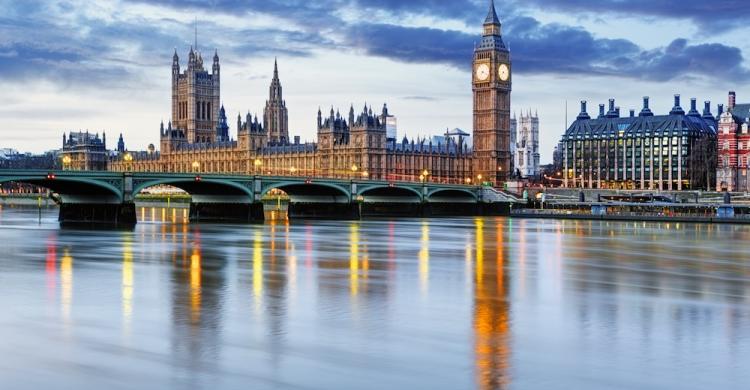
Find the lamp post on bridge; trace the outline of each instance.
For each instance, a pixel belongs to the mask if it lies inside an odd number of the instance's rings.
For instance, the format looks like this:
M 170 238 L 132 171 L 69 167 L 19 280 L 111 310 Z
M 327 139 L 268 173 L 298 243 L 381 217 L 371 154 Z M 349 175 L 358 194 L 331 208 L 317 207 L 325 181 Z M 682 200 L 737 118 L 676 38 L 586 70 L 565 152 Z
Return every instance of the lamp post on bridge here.
M 131 166 L 133 159 L 133 157 L 131 153 L 127 152 L 123 157 L 126 167 L 126 171 L 129 172 L 131 171 Z
M 262 165 L 262 161 L 259 159 L 255 159 L 254 162 L 254 172 L 257 177 L 258 173 L 258 172 L 260 168 Z
M 352 173 L 352 177 L 355 178 L 357 173 L 359 169 L 360 168 L 356 165 L 358 164 L 353 164 L 351 168 Z
M 62 159 L 63 166 L 63 170 L 69 170 L 71 162 L 72 161 L 70 156 L 69 155 L 65 155 Z
M 198 173 L 200 170 L 200 163 L 197 161 L 193 161 L 191 165 L 194 173 Z

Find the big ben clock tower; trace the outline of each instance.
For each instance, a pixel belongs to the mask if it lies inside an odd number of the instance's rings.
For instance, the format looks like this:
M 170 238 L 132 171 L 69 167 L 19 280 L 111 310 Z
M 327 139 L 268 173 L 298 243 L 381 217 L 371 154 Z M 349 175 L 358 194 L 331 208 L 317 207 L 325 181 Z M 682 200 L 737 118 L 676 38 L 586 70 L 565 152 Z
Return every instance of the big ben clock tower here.
M 493 0 L 491 0 L 489 12 L 483 26 L 483 36 L 479 45 L 474 50 L 472 83 L 473 89 L 473 162 L 474 180 L 491 183 L 496 186 L 502 185 L 511 173 L 510 133 L 511 64 L 509 51 L 502 40 L 501 25 L 496 12 Z

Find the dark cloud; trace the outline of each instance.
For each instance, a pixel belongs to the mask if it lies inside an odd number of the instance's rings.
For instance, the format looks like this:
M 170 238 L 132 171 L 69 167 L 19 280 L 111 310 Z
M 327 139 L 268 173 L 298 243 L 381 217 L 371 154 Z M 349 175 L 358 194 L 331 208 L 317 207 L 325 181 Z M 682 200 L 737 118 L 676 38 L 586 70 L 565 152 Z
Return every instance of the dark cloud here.
M 556 24 L 543 25 L 529 16 L 510 20 L 506 25 L 505 41 L 511 50 L 515 71 L 526 74 L 540 74 L 544 73 L 590 75 L 609 75 L 660 81 L 665 81 L 685 76 L 702 76 L 709 77 L 729 75 L 738 79 L 750 79 L 750 75 L 742 65 L 744 61 L 740 49 L 720 44 L 706 44 L 690 45 L 686 39 L 676 40 L 666 47 L 654 50 L 645 51 L 631 41 L 620 39 L 598 39 L 584 29 Z M 351 27 L 348 33 L 348 44 L 370 55 L 380 56 L 403 62 L 434 63 L 445 63 L 464 70 L 471 64 L 473 43 L 479 36 L 457 31 L 450 31 L 427 28 L 414 28 L 383 24 L 362 24 Z
M 746 24 L 747 16 L 750 12 L 750 1 L 744 0 L 678 0 L 595 0 L 525 0 L 513 2 L 518 6 L 533 6 L 541 10 L 553 10 L 564 13 L 584 15 L 594 14 L 598 16 L 618 14 L 628 16 L 642 16 L 671 19 L 682 19 L 691 20 L 700 25 L 723 29 L 735 27 L 741 24 Z
M 200 15 L 201 47 L 218 47 L 223 63 L 236 64 L 254 56 L 283 55 L 289 57 L 307 57 L 320 48 L 363 53 L 409 63 L 439 63 L 466 70 L 470 64 L 474 43 L 479 40 L 479 28 L 488 7 L 486 0 L 304 0 L 148 0 L 126 0 L 182 10 L 191 9 Z M 69 4 L 31 0 L 27 2 L 13 2 L 0 19 L 0 78 L 39 77 L 98 85 L 142 77 L 143 68 L 163 66 L 170 61 L 173 46 L 183 59 L 192 40 L 192 22 L 167 19 L 152 15 L 141 19 L 105 21 L 87 18 L 76 13 Z M 583 28 L 560 24 L 544 24 L 536 19 L 519 13 L 523 9 L 518 1 L 498 2 L 504 25 L 504 38 L 512 53 L 515 70 L 525 74 L 617 75 L 625 77 L 663 81 L 685 76 L 715 77 L 729 75 L 735 79 L 750 80 L 740 49 L 719 43 L 693 44 L 683 38 L 657 50 L 645 50 L 627 39 L 599 39 Z M 470 26 L 476 26 L 476 33 L 425 27 L 410 27 L 376 21 L 379 12 L 395 15 L 422 15 L 464 21 Z M 260 17 L 265 14 L 288 21 L 292 27 L 247 29 L 218 23 L 211 16 L 218 13 L 246 17 Z M 591 2 L 580 0 L 560 1 L 530 0 L 523 4 L 572 12 L 589 10 Z M 667 15 L 667 0 L 634 0 L 627 2 L 627 8 L 646 14 L 647 4 L 652 5 L 652 16 Z M 709 8 L 695 1 L 686 1 L 668 17 L 689 17 L 699 21 Z M 719 1 L 711 3 L 712 14 L 722 10 L 750 10 L 750 2 Z M 605 7 L 610 12 L 625 12 L 625 1 L 603 0 L 595 4 L 598 11 Z M 339 12 L 342 7 L 353 7 L 361 11 L 362 20 L 344 20 Z M 86 29 L 86 34 L 57 21 L 56 15 L 74 16 L 76 23 Z

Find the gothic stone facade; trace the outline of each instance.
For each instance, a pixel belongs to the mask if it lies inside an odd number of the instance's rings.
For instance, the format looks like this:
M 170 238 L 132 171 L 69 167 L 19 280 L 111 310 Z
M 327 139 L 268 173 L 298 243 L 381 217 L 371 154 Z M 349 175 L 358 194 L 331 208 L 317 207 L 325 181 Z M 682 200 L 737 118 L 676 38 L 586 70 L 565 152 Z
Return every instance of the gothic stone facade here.
M 532 114 L 530 110 L 527 114 L 522 112 L 519 120 L 514 116 L 511 122 L 511 132 L 514 137 L 514 168 L 517 176 L 524 179 L 531 178 L 536 178 L 540 173 L 539 133 L 539 119 L 537 114 Z
M 720 115 L 718 127 L 718 158 L 716 190 L 721 191 L 725 190 L 743 192 L 750 191 L 750 180 L 748 180 L 748 169 L 750 165 L 750 133 L 748 129 L 750 125 L 750 104 L 736 104 L 736 93 L 730 91 L 727 111 Z
M 70 132 L 67 134 L 63 134 L 63 146 L 60 153 L 61 165 L 65 170 L 87 171 L 106 170 L 108 162 L 108 153 L 106 147 L 106 134 L 102 134 L 102 138 L 97 134 L 79 131 L 77 132 Z
M 217 129 L 220 100 L 220 67 L 218 53 L 213 56 L 212 74 L 204 69 L 202 55 L 191 47 L 189 54 L 187 69 L 181 74 L 179 59 L 176 50 L 173 57 L 172 72 L 172 125 L 183 132 L 186 139 L 191 143 L 210 143 L 221 141 L 217 135 Z
M 413 181 L 424 180 L 449 183 L 475 183 L 480 180 L 497 185 L 504 181 L 511 168 L 510 139 L 510 55 L 501 38 L 499 20 L 492 2 L 484 26 L 482 44 L 475 50 L 473 74 L 475 142 L 473 152 L 465 143 L 449 140 L 440 145 L 424 140 L 387 140 L 386 123 L 389 113 L 385 105 L 379 114 L 366 105 L 360 113 L 351 108 L 347 119 L 333 110 L 325 117 L 319 111 L 317 121 L 317 143 L 300 144 L 297 139 L 290 143 L 288 128 L 288 115 L 276 64 L 262 121 L 248 114 L 237 119 L 237 140 L 228 140 L 225 115 L 219 105 L 219 55 L 214 56 L 213 72 L 209 74 L 203 69 L 201 56 L 191 49 L 187 72 L 180 74 L 179 60 L 176 53 L 173 62 L 173 120 L 160 128 L 160 151 L 156 153 L 141 153 L 119 156 L 110 162 L 110 169 L 118 171 L 154 171 L 255 174 Z

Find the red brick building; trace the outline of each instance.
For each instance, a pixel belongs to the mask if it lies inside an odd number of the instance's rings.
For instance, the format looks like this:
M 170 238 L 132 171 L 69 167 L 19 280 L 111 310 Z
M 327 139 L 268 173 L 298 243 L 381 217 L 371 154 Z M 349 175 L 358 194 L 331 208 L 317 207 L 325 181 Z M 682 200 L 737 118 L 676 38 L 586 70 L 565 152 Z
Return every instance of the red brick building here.
M 750 134 L 747 129 L 750 121 L 750 104 L 736 104 L 736 94 L 733 90 L 729 95 L 728 104 L 726 112 L 720 113 L 718 127 L 718 140 L 717 145 L 718 149 L 717 172 L 717 191 L 730 191 L 739 192 L 750 191 L 750 181 L 748 181 L 748 168 L 750 164 Z

